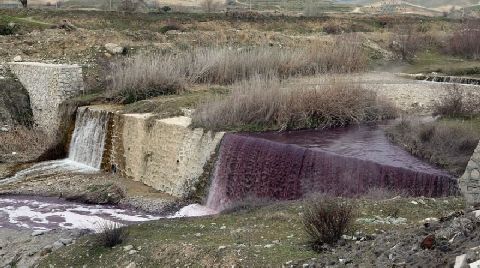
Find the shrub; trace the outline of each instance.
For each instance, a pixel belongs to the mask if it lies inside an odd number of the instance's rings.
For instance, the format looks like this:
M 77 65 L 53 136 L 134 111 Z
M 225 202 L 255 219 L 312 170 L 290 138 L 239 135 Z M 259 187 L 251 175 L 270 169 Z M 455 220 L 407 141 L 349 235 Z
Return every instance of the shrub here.
M 172 30 L 182 31 L 182 27 L 176 23 L 168 23 L 168 24 L 161 27 L 160 30 L 161 33 L 165 33 Z
M 342 199 L 328 198 L 324 197 L 322 198 L 315 198 L 309 201 L 305 206 L 303 222 L 305 230 L 310 239 L 310 244 L 314 250 L 320 250 L 325 243 L 331 245 L 335 243 L 347 232 L 354 220 L 354 215 L 353 206 L 348 202 Z
M 168 12 L 172 10 L 173 9 L 169 6 L 164 6 L 160 8 L 160 10 L 167 13 Z
M 133 0 L 121 0 L 119 7 L 119 10 L 125 12 L 134 12 L 138 9 L 139 3 Z
M 387 135 L 393 142 L 398 144 L 414 155 L 424 159 L 434 164 L 445 168 L 455 175 L 462 175 L 474 150 L 477 146 L 480 138 L 480 133 L 471 125 L 466 122 L 459 122 L 443 121 L 424 123 L 413 121 L 403 120 L 400 123 L 387 129 Z
M 447 46 L 447 49 L 451 54 L 468 58 L 476 59 L 480 59 L 480 20 L 470 20 L 463 23 L 457 31 L 451 37 Z
M 98 243 L 102 246 L 110 248 L 123 243 L 128 237 L 128 232 L 126 228 L 115 222 L 105 221 L 100 224 L 100 232 L 98 236 Z
M 7 24 L 0 23 L 0 35 L 12 35 L 16 33 L 16 27 L 11 25 Z
M 289 87 L 273 76 L 267 78 L 257 76 L 252 79 L 234 85 L 231 94 L 226 97 L 211 98 L 197 107 L 193 116 L 193 125 L 215 130 L 256 128 L 285 130 L 287 129 L 324 128 L 344 126 L 352 124 L 394 117 L 396 112 L 392 105 L 379 99 L 375 92 L 364 89 L 357 85 L 340 81 L 335 81 L 320 88 L 295 88 Z
M 323 30 L 328 34 L 339 34 L 343 32 L 343 30 L 340 23 L 339 23 L 335 21 L 329 21 L 323 26 Z
M 480 115 L 480 94 L 471 91 L 467 91 L 463 88 L 456 84 L 452 84 L 445 87 L 445 92 L 438 102 L 437 100 L 434 105 L 434 115 L 438 115 L 446 117 L 465 117 L 469 118 L 474 117 Z
M 415 57 L 417 52 L 423 47 L 424 43 L 425 36 L 415 31 L 414 25 L 407 25 L 399 26 L 394 29 L 391 43 L 390 47 L 401 59 L 407 61 L 411 61 Z
M 221 6 L 221 3 L 215 0 L 202 0 L 201 4 L 202 10 L 209 13 L 212 12 L 219 10 Z

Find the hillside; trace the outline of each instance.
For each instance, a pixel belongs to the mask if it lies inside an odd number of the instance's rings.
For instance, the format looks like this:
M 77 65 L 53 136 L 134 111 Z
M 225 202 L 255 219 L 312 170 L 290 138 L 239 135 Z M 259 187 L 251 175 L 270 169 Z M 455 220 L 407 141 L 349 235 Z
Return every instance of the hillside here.
M 412 0 L 408 1 L 405 1 L 412 4 L 419 5 L 430 8 L 438 8 L 444 6 L 458 6 L 463 7 L 478 4 L 479 0 L 423 0 Z M 360 5 L 368 5 L 377 3 L 383 1 L 375 0 L 337 0 L 336 2 L 340 3 Z M 391 0 L 388 2 L 396 2 Z

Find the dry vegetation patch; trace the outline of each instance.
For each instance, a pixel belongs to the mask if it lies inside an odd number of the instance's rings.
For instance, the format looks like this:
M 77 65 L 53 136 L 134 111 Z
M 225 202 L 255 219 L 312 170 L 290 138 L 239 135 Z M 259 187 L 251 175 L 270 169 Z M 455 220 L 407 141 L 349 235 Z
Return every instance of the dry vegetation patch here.
M 399 124 L 387 129 L 387 134 L 392 141 L 404 147 L 407 151 L 432 163 L 447 169 L 452 173 L 459 176 L 462 175 L 480 139 L 480 133 L 477 128 L 465 122 L 445 121 L 439 121 L 424 123 L 413 121 L 402 120 Z
M 358 85 L 342 81 L 333 81 L 329 84 L 318 87 L 308 87 L 300 88 L 288 87 L 277 78 L 257 76 L 249 80 L 241 82 L 233 86 L 231 94 L 225 97 L 221 96 L 207 100 L 196 109 L 193 118 L 193 125 L 216 130 L 245 130 L 252 129 L 256 130 L 275 129 L 283 130 L 292 129 L 323 128 L 336 127 L 394 117 L 396 112 L 392 104 L 380 99 L 375 92 L 364 89 Z
M 122 102 L 132 102 L 164 94 L 180 93 L 189 84 L 199 83 L 220 84 L 224 85 L 251 78 L 256 75 L 274 75 L 283 79 L 294 76 L 333 72 L 340 73 L 346 73 L 365 70 L 367 61 L 361 45 L 361 39 L 357 36 L 351 35 L 347 37 L 337 37 L 333 43 L 316 44 L 306 48 L 286 49 L 274 47 L 244 48 L 233 49 L 227 48 L 198 48 L 178 54 L 141 54 L 116 63 L 112 65 L 110 79 L 110 96 Z

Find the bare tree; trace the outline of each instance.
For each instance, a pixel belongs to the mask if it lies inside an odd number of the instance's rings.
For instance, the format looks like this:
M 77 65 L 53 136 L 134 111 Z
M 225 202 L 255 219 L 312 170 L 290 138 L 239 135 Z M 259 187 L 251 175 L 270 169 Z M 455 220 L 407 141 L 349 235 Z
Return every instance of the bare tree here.
M 19 0 L 23 7 L 26 8 L 27 8 L 28 4 L 28 0 Z

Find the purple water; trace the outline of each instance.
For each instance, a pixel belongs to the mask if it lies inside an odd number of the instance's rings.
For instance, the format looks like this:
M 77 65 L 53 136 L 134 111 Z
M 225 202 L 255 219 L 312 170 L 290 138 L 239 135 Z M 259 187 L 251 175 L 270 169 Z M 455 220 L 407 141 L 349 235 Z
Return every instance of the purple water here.
M 328 130 L 318 130 L 245 134 L 226 134 L 221 145 L 207 206 L 214 209 L 221 210 L 233 202 L 252 197 L 258 198 L 288 200 L 300 198 L 311 192 L 322 192 L 344 196 L 354 196 L 367 193 L 373 187 L 405 192 L 415 196 L 437 197 L 450 195 L 458 193 L 456 180 L 446 172 L 422 161 L 414 157 L 397 146 L 390 143 L 384 133 L 382 126 L 358 126 Z

